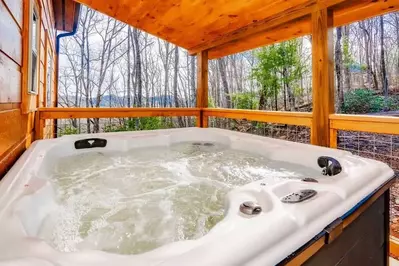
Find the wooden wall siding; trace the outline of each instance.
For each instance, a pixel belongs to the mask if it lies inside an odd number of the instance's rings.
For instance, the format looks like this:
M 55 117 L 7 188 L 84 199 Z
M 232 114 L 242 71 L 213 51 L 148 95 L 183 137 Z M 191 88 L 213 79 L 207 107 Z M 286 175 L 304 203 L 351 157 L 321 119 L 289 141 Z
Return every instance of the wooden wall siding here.
M 22 47 L 28 47 L 29 26 L 25 21 L 31 22 L 27 10 L 30 10 L 29 0 L 0 0 L 0 30 L 1 34 L 0 41 L 0 152 L 0 179 L 25 149 L 30 145 L 34 132 L 34 122 L 35 114 L 33 111 L 39 106 L 44 106 L 44 96 L 47 67 L 47 60 L 46 56 L 47 50 L 53 51 L 55 42 L 54 17 L 52 4 L 52 0 L 35 0 L 39 8 L 40 16 L 40 39 L 38 79 L 38 83 L 39 95 L 27 95 L 27 56 L 30 56 L 27 48 L 24 55 Z M 46 38 L 44 32 L 48 32 L 49 37 Z M 56 75 L 53 70 L 52 75 Z
M 17 103 L 21 102 L 21 94 L 19 89 L 21 86 L 21 67 L 3 53 L 0 51 L 0 103 Z
M 23 18 L 23 8 L 22 1 L 14 0 L 3 0 L 5 4 L 8 8 L 15 21 L 16 21 L 19 27 L 22 28 Z
M 41 0 L 42 10 L 42 14 L 43 30 L 47 30 L 49 35 L 50 42 L 52 46 L 55 46 L 55 42 L 56 34 L 54 26 L 54 16 L 52 0 Z M 42 41 L 44 40 L 42 37 Z
M 14 109 L 12 110 L 1 111 L 0 114 L 1 127 L 0 128 L 0 153 L 1 151 L 0 158 L 3 152 L 8 150 L 22 139 L 25 137 L 27 129 L 27 123 L 28 115 L 21 115 L 20 109 Z
M 17 64 L 21 64 L 22 56 L 22 42 L 21 33 L 20 29 L 18 25 L 11 14 L 10 14 L 8 9 L 2 1 L 0 1 L 0 30 L 1 34 L 0 41 L 0 50 L 5 54 L 15 61 Z

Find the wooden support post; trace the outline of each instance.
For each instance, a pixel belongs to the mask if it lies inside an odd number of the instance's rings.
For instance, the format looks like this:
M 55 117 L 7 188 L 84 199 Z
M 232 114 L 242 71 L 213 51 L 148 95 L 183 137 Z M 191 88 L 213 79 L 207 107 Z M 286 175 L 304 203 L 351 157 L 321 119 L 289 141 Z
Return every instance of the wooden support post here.
M 334 113 L 334 69 L 333 38 L 333 12 L 324 8 L 313 11 L 312 16 L 312 73 L 313 117 L 311 131 L 311 144 L 328 147 L 330 143 L 329 116 L 330 114 Z
M 45 120 L 40 118 L 40 112 L 38 111 L 36 111 L 35 122 L 35 140 L 45 139 L 44 138 L 44 134 Z
M 197 102 L 196 106 L 199 108 L 207 108 L 208 106 L 208 51 L 202 51 L 197 54 Z M 197 124 L 196 122 L 197 127 L 208 127 L 208 117 L 203 115 L 203 110 L 201 109 L 200 115 L 197 119 Z
M 338 141 L 337 137 L 338 130 L 334 129 L 335 128 L 330 128 L 330 143 L 329 147 L 331 148 L 335 148 L 335 150 L 338 146 Z

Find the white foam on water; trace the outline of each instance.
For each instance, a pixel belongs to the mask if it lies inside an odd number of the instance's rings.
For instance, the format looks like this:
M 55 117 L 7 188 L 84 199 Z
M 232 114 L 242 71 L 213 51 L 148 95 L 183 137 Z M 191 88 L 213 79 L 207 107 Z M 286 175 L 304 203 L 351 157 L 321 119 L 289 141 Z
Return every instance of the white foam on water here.
M 54 166 L 52 177 L 60 207 L 58 211 L 47 217 L 43 223 L 39 235 L 59 251 L 68 252 L 87 249 L 94 249 L 123 254 L 139 254 L 171 242 L 198 238 L 204 235 L 218 222 L 223 218 L 224 208 L 224 197 L 232 188 L 265 178 L 273 183 L 284 178 L 299 178 L 317 175 L 316 171 L 303 166 L 268 160 L 261 156 L 230 149 L 217 144 L 213 146 L 196 146 L 189 143 L 182 143 L 166 147 L 158 147 L 132 150 L 126 153 L 110 154 L 92 152 L 69 157 L 64 159 Z

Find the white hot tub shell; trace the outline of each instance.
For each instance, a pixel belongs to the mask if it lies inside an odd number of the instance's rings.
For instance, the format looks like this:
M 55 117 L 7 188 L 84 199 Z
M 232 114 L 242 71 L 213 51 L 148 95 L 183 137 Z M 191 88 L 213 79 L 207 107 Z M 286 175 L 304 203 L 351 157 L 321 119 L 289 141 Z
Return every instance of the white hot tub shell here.
M 322 231 L 329 224 L 353 210 L 356 205 L 390 180 L 395 173 L 384 163 L 355 156 L 348 152 L 217 129 L 186 128 L 182 129 L 66 136 L 56 139 L 36 141 L 21 157 L 0 183 L 0 265 L 5 266 L 31 265 L 76 266 L 85 265 L 92 266 L 113 265 L 117 266 L 144 265 L 274 265 L 279 263 Z M 139 255 L 119 255 L 96 250 L 89 250 L 66 253 L 60 252 L 54 249 L 37 235 L 43 220 L 54 209 L 55 199 L 53 187 L 46 174 L 54 163 L 64 157 L 84 152 L 92 152 L 98 150 L 115 152 L 151 146 L 167 146 L 174 143 L 192 141 L 211 141 L 228 145 L 231 149 L 247 151 L 273 160 L 301 164 L 320 170 L 320 176 L 311 176 L 317 179 L 318 183 L 287 180 L 264 186 L 260 180 L 235 189 L 227 195 L 225 217 L 207 234 L 199 239 L 175 242 Z M 342 167 L 342 172 L 334 176 L 323 176 L 316 160 L 321 156 L 329 156 L 338 160 Z M 281 198 L 302 189 L 312 189 L 318 191 L 315 197 L 299 203 L 289 204 L 281 202 Z M 74 146 L 75 141 L 93 137 L 107 139 L 107 147 L 76 150 Z M 249 217 L 239 213 L 239 205 L 246 201 L 256 201 L 263 209 L 259 215 Z

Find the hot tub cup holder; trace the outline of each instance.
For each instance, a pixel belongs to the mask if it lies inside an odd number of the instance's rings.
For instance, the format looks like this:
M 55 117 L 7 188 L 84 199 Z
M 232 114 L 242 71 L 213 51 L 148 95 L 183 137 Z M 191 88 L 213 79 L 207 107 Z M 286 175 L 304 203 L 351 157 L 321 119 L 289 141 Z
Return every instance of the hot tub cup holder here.
M 262 212 L 262 208 L 258 203 L 251 201 L 248 201 L 241 203 L 239 209 L 241 213 L 248 215 L 252 215 L 251 216 L 260 214 Z

